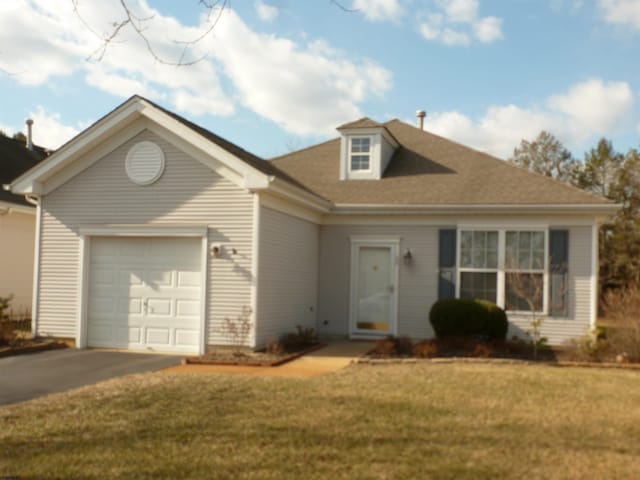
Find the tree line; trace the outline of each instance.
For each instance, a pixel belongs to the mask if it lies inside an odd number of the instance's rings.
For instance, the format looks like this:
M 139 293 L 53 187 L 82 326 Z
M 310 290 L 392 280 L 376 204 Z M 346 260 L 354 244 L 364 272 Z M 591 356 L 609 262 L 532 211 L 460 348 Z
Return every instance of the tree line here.
M 599 243 L 600 262 L 599 279 L 600 293 L 634 284 L 640 284 L 640 150 L 632 147 L 625 153 L 616 151 L 611 141 L 603 138 L 598 141 L 597 145 L 585 153 L 582 161 L 577 160 L 550 132 L 543 131 L 532 141 L 522 140 L 520 146 L 514 149 L 510 162 L 592 193 L 603 196 L 623 206 L 619 211 L 600 226 Z

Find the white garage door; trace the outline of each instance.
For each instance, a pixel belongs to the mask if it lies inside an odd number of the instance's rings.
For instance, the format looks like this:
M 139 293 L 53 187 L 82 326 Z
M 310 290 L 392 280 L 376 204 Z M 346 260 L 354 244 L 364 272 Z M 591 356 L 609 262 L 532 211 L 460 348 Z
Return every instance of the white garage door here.
M 165 352 L 197 352 L 200 344 L 201 290 L 201 238 L 131 238 L 93 237 L 90 243 L 88 330 L 87 342 L 89 346 Z

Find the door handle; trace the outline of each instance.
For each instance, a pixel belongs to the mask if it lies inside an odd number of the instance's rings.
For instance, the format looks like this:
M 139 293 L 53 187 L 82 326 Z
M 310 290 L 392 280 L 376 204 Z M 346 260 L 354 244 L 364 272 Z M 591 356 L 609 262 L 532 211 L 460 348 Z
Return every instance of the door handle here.
M 143 302 L 143 313 L 146 315 L 148 312 L 148 299 L 144 299 Z
M 395 287 L 394 289 L 394 285 L 389 285 L 387 288 L 387 292 L 390 293 L 394 293 Z

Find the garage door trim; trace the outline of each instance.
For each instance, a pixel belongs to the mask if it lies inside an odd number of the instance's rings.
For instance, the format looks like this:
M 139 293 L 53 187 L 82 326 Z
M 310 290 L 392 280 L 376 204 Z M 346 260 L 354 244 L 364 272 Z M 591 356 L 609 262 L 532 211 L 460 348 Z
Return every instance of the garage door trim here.
M 79 275 L 80 294 L 79 298 L 76 340 L 77 348 L 87 348 L 89 288 L 89 273 L 91 238 L 95 236 L 108 237 L 197 237 L 201 239 L 201 280 L 200 303 L 200 331 L 199 354 L 205 353 L 206 343 L 206 299 L 208 288 L 207 280 L 208 264 L 208 248 L 207 227 L 198 225 L 167 225 L 159 226 L 137 225 L 102 225 L 96 226 L 92 225 L 79 228 L 80 238 L 79 252 L 80 256 Z

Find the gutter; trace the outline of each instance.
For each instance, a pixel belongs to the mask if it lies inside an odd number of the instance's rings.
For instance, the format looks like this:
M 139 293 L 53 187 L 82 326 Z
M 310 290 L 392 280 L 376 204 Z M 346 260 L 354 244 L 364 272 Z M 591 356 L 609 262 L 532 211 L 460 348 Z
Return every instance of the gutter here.
M 616 213 L 623 206 L 619 204 L 525 204 L 499 205 L 485 204 L 467 205 L 463 204 L 459 205 L 400 205 L 378 204 L 336 204 L 330 213 L 338 215 L 352 215 L 356 214 L 365 215 L 392 214 L 403 215 L 414 214 L 449 215 L 453 213 L 460 214 L 473 214 L 502 215 L 507 214 L 540 213 L 557 215 L 562 214 L 609 215 Z
M 25 195 L 26 201 L 36 206 L 36 223 L 34 257 L 33 290 L 32 307 L 32 338 L 36 338 L 38 333 L 38 318 L 39 296 L 40 263 L 41 228 L 42 217 L 41 198 Z

